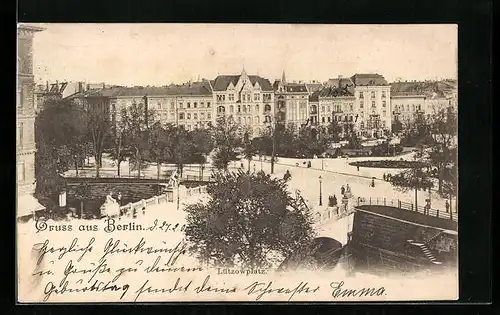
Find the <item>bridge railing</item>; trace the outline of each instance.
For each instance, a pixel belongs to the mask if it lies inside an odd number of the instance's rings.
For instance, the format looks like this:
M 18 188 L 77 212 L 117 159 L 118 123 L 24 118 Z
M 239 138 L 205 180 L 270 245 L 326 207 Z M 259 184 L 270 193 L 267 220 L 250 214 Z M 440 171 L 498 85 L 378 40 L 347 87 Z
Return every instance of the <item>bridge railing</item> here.
M 435 209 L 419 206 L 415 207 L 413 203 L 404 202 L 400 200 L 376 197 L 375 198 L 371 197 L 366 198 L 358 197 L 356 201 L 356 205 L 378 205 L 395 207 L 404 210 L 417 212 L 425 215 L 445 219 L 449 219 L 454 221 L 458 221 L 458 213 L 451 211 L 451 209 L 447 212 L 444 210 Z
M 168 191 L 163 194 L 146 199 L 143 199 L 136 202 L 132 202 L 122 206 L 119 208 L 123 212 L 136 210 L 138 211 L 149 206 L 157 204 L 174 202 L 174 191 Z M 207 186 L 200 186 L 186 189 L 186 196 L 194 196 L 200 194 L 206 193 Z
M 142 173 L 140 177 L 136 176 L 121 175 L 119 176 L 115 174 L 111 174 L 103 173 L 105 174 L 100 174 L 99 179 L 105 180 L 108 179 L 118 179 L 131 180 L 138 179 L 157 180 L 163 182 L 167 181 L 167 182 L 171 180 L 172 176 L 175 172 L 173 174 L 169 174 L 169 176 L 161 176 L 159 179 L 158 176 L 148 175 L 143 175 Z M 193 181 L 206 182 L 210 182 L 214 181 L 214 177 L 210 175 L 206 175 L 202 176 L 198 175 L 183 174 L 181 180 Z M 72 174 L 64 174 L 63 177 L 70 178 L 82 178 L 97 179 L 95 174 L 89 173 L 81 173 L 77 176 Z

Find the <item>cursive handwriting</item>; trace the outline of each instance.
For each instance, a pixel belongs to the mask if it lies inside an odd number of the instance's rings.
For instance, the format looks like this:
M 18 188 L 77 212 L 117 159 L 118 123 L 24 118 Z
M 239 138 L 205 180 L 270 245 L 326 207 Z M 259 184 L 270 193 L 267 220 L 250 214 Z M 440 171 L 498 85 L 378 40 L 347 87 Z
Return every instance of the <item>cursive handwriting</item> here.
M 64 276 L 61 280 L 60 285 L 62 285 L 67 279 L 69 275 L 74 274 L 81 274 L 79 275 L 91 274 L 91 276 L 87 282 L 90 283 L 94 278 L 97 274 L 107 273 L 110 274 L 111 272 L 110 268 L 106 265 L 106 260 L 100 261 L 98 265 L 92 268 L 80 269 L 76 268 L 73 264 L 73 260 L 69 260 L 64 270 Z M 91 263 L 91 265 L 95 265 L 95 263 Z
M 235 293 L 236 291 L 236 287 L 228 288 L 218 288 L 210 286 L 209 283 L 210 275 L 208 275 L 204 280 L 203 284 L 202 285 L 195 288 L 194 291 L 198 294 L 206 292 L 225 293 Z
M 96 279 L 92 285 L 75 288 L 69 287 L 69 281 L 66 281 L 57 286 L 52 282 L 47 283 L 44 289 L 44 297 L 43 301 L 47 301 L 53 294 L 58 295 L 62 295 L 68 293 L 105 292 L 108 291 L 122 291 L 122 295 L 120 296 L 120 300 L 124 297 L 130 287 L 128 283 L 123 285 L 112 284 L 112 281 L 104 282 Z M 75 284 L 82 284 L 84 280 L 80 279 Z
M 177 279 L 173 286 L 168 288 L 153 288 L 152 286 L 148 285 L 149 281 L 150 280 L 146 280 L 140 288 L 133 293 L 137 294 L 134 300 L 135 303 L 143 293 L 155 294 L 156 293 L 164 293 L 183 292 L 187 292 L 192 282 L 193 281 L 189 281 L 186 285 L 180 285 L 181 278 L 177 278 Z
M 315 286 L 313 290 L 310 286 L 309 288 L 308 282 L 301 282 L 293 288 L 272 288 L 273 282 L 271 281 L 267 283 L 261 282 L 254 282 L 249 286 L 245 288 L 248 295 L 252 295 L 259 294 L 256 296 L 256 300 L 260 300 L 264 295 L 269 294 L 276 293 L 281 294 L 285 294 L 289 295 L 288 300 L 289 302 L 295 294 L 299 294 L 303 293 L 310 294 L 317 292 L 320 288 L 319 286 Z
M 93 236 L 85 247 L 80 247 L 78 244 L 78 238 L 74 238 L 71 243 L 68 247 L 64 246 L 56 248 L 49 246 L 49 239 L 45 240 L 44 243 L 38 243 L 33 246 L 38 249 L 39 255 L 36 265 L 40 265 L 42 261 L 46 254 L 53 253 L 61 253 L 58 257 L 59 260 L 63 258 L 67 254 L 73 252 L 82 252 L 81 256 L 76 261 L 80 261 L 87 253 L 92 251 L 93 247 L 92 244 L 96 241 Z
M 356 297 L 377 296 L 381 296 L 386 294 L 384 287 L 372 288 L 343 289 L 344 281 L 338 282 L 330 282 L 330 286 L 333 290 L 331 294 L 333 298 L 346 297 Z
M 174 248 L 169 247 L 161 248 L 156 248 L 152 246 L 146 247 L 145 248 L 146 242 L 143 237 L 142 237 L 138 243 L 134 246 L 129 248 L 125 242 L 122 247 L 120 246 L 121 242 L 120 240 L 115 240 L 111 238 L 107 241 L 104 247 L 104 253 L 99 260 L 104 260 L 107 255 L 115 254 L 120 253 L 133 254 L 144 253 L 148 254 L 167 253 L 171 253 L 171 259 L 177 260 L 178 256 L 185 254 L 187 249 L 187 244 L 183 242 L 179 242 Z

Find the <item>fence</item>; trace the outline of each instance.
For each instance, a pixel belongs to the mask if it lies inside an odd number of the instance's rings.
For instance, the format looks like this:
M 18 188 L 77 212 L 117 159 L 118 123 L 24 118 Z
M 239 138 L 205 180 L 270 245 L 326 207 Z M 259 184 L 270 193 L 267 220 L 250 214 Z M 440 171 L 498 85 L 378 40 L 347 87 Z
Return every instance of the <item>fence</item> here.
M 415 205 L 411 203 L 405 202 L 398 200 L 389 199 L 385 198 L 373 198 L 371 197 L 367 198 L 357 197 L 357 205 L 375 205 L 388 206 L 397 208 L 409 211 L 413 211 L 429 216 L 445 219 L 449 219 L 454 221 L 458 221 L 458 214 L 451 211 L 448 212 L 437 209 L 428 208 L 420 206 L 415 207 Z
M 126 180 L 128 179 L 132 180 L 136 179 L 140 179 L 157 180 L 163 182 L 166 180 L 169 181 L 176 172 L 175 171 L 165 176 L 160 176 L 160 178 L 156 175 L 147 175 L 143 174 L 139 177 L 136 175 L 122 175 L 118 176 L 117 174 L 101 173 L 99 179 L 105 180 L 110 178 L 115 179 L 122 179 Z M 214 181 L 213 176 L 205 176 L 184 174 L 181 178 L 183 180 L 191 181 L 210 182 Z M 80 173 L 77 175 L 70 174 L 66 174 L 65 177 L 97 179 L 95 173 L 91 173 L 85 172 L 87 173 Z
M 174 202 L 174 195 L 173 191 L 168 191 L 163 194 L 156 196 L 154 196 L 148 199 L 143 199 L 139 201 L 128 204 L 120 207 L 120 212 L 124 212 L 132 210 L 142 210 L 142 209 L 152 205 L 171 202 Z M 186 189 L 186 196 L 193 196 L 199 194 L 206 193 L 206 186 L 195 187 Z

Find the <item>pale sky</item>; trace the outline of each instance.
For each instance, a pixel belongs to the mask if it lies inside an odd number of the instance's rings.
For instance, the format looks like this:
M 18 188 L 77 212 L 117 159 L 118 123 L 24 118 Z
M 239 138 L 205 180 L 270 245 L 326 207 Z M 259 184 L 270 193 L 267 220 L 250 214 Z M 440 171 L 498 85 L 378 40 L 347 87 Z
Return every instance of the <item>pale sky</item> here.
M 453 24 L 419 25 L 365 25 L 247 24 L 36 24 L 47 29 L 35 35 L 34 47 L 35 77 L 37 83 L 59 80 L 98 82 L 123 85 L 163 85 L 171 83 L 180 83 L 199 78 L 213 79 L 219 74 L 239 74 L 244 66 L 248 74 L 258 74 L 273 81 L 285 70 L 287 80 L 317 80 L 322 81 L 342 75 L 346 77 L 358 73 L 380 73 L 388 80 L 420 80 L 442 78 L 457 78 L 457 56 L 458 26 Z

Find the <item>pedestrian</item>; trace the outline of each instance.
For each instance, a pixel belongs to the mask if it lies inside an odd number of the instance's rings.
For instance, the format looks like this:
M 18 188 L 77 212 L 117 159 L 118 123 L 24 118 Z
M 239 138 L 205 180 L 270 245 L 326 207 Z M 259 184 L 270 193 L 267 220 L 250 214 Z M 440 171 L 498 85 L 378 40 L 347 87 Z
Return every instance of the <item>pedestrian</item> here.
M 386 181 L 386 174 L 384 172 L 383 176 L 383 180 Z
M 371 186 L 371 187 L 375 187 L 374 177 L 373 179 L 372 177 Z
M 446 213 L 450 213 L 449 212 L 450 205 L 447 199 L 445 203 Z
M 307 166 L 309 168 L 311 168 L 311 161 L 308 161 Z
M 121 192 L 118 192 L 117 199 L 119 206 L 122 206 L 122 196 Z
M 334 195 L 332 199 L 333 199 L 333 206 L 337 206 L 338 203 L 336 195 Z
M 287 181 L 291 178 L 291 174 L 289 170 L 287 170 L 283 177 L 283 180 Z
M 332 207 L 334 206 L 333 201 L 333 196 L 329 195 L 328 198 L 328 207 Z
M 360 170 L 359 166 L 357 166 L 357 170 L 359 173 L 359 168 Z
M 255 174 L 256 170 L 256 166 L 257 165 L 253 164 L 253 171 Z
M 345 192 L 345 188 L 343 185 L 341 188 L 341 195 L 343 196 Z

